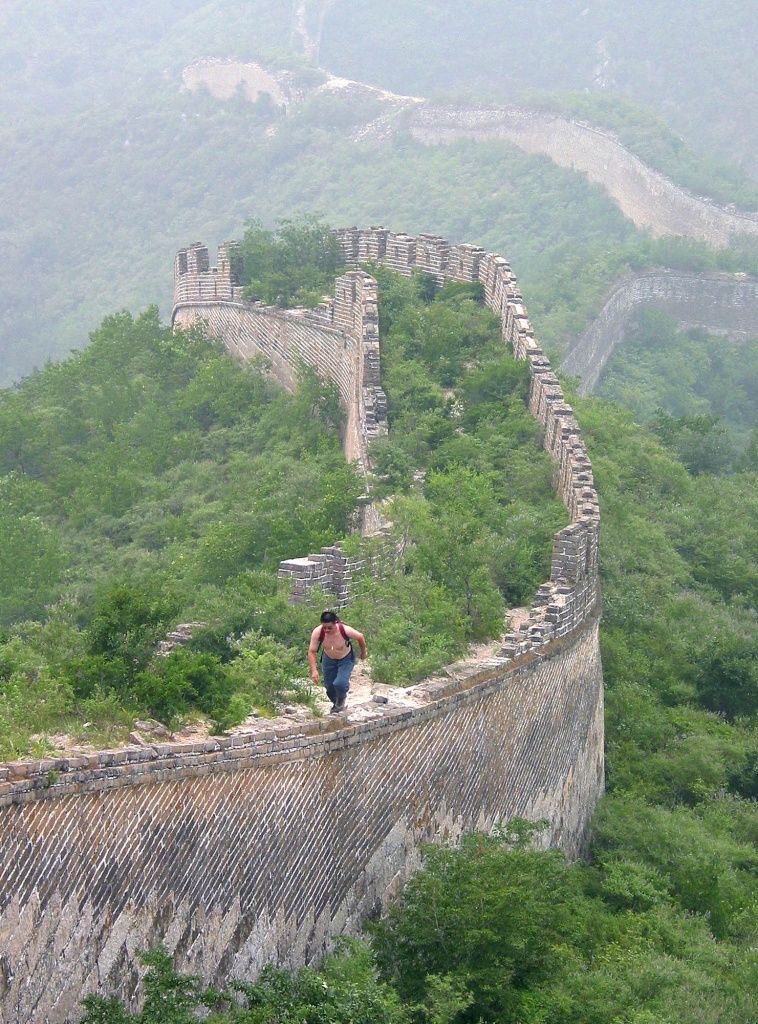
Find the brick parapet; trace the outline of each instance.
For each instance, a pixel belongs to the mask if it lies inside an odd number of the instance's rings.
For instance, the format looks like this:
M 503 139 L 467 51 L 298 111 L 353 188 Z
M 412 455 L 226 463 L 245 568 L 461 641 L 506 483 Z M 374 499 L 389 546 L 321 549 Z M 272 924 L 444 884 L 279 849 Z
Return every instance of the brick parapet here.
M 401 727 L 410 728 L 431 717 L 443 715 L 461 705 L 487 697 L 529 675 L 536 664 L 556 658 L 568 643 L 578 641 L 587 629 L 586 621 L 536 649 L 519 652 L 529 658 L 500 654 L 483 662 L 462 660 L 447 667 L 442 674 L 430 678 L 405 691 L 384 687 L 396 699 L 370 705 L 370 711 L 356 723 L 331 717 L 295 722 L 285 719 L 258 722 L 250 731 L 187 742 L 161 742 L 71 756 L 7 762 L 0 767 L 0 808 L 106 791 L 149 782 L 177 781 L 221 772 L 267 767 L 299 758 L 328 755 L 353 744 L 357 739 L 378 738 Z M 0 910 L 7 901 L 10 889 L 0 891 Z
M 81 996 L 96 990 L 126 999 L 133 1012 L 139 1003 L 133 952 L 162 940 L 183 969 L 216 983 L 232 976 L 251 980 L 268 959 L 291 967 L 318 959 L 338 934 L 357 930 L 364 915 L 381 909 L 419 864 L 419 846 L 520 816 L 548 822 L 543 842 L 559 845 L 572 857 L 580 851 L 591 811 L 603 785 L 602 685 L 596 620 L 589 616 L 577 630 L 514 659 L 499 656 L 483 664 L 459 663 L 407 692 L 384 686 L 375 703 L 345 719 L 261 723 L 255 734 L 5 766 L 0 821 L 0 1019 L 10 1024 L 38 1021 L 59 1024 L 79 1019 Z
M 541 588 L 542 594 L 516 636 L 508 635 L 503 651 L 522 654 L 571 631 L 596 610 L 600 599 L 598 562 L 599 510 L 591 467 L 576 420 L 559 383 L 535 336 L 514 272 L 505 257 L 470 246 L 451 246 L 443 239 L 429 235 L 413 237 L 376 228 L 361 230 L 354 228 L 336 232 L 347 261 L 359 262 L 363 252 L 385 252 L 377 260 L 407 276 L 419 271 L 434 274 L 440 282 L 449 279 L 482 283 L 485 303 L 501 318 L 503 338 L 512 348 L 515 358 L 528 360 L 530 371 L 529 409 L 543 427 L 544 446 L 557 462 L 557 491 L 568 511 L 572 523 L 554 538 L 550 580 Z
M 207 248 L 197 244 L 177 254 L 174 322 L 181 323 L 208 313 L 210 331 L 218 330 L 232 353 L 245 357 L 258 351 L 270 357 L 275 374 L 286 387 L 294 388 L 293 359 L 300 358 L 337 380 L 348 417 L 346 448 L 349 457 L 358 459 L 364 472 L 370 472 L 368 450 L 372 441 L 386 431 L 386 400 L 379 381 L 378 299 L 375 279 L 357 269 L 337 279 L 334 302 L 322 304 L 316 311 L 298 310 L 283 311 L 256 304 L 239 303 L 240 293 L 233 276 L 232 242 L 219 250 L 218 269 L 210 269 Z M 378 227 L 365 230 L 352 227 L 336 231 L 347 264 L 378 262 L 408 276 L 418 271 L 433 275 L 440 284 L 449 279 L 482 283 L 486 303 L 501 319 L 503 336 L 517 358 L 528 360 L 531 376 L 529 409 L 542 425 L 545 448 L 556 458 L 558 492 L 573 522 L 581 523 L 589 546 L 596 549 L 599 518 L 597 500 L 589 464 L 572 410 L 535 336 L 513 269 L 505 258 L 472 245 L 452 245 L 441 237 L 426 233 L 415 237 Z M 305 557 L 282 562 L 280 576 L 291 580 L 296 600 L 318 585 L 340 602 L 348 592 L 350 580 L 361 570 L 339 555 L 329 559 Z M 544 642 L 556 632 L 545 624 L 544 613 L 532 611 L 529 627 L 533 642 Z M 550 586 L 575 571 L 568 565 L 563 573 L 561 534 L 555 538 Z M 379 510 L 368 504 L 363 513 L 363 529 L 366 534 L 382 526 Z M 332 330 L 352 343 L 339 352 L 326 342 L 323 333 Z M 600 598 L 596 574 L 576 582 L 583 592 Z M 562 602 L 577 615 L 586 614 L 593 601 Z M 245 333 L 257 336 L 245 346 L 240 339 Z M 232 299 L 209 297 L 227 290 Z M 250 329 L 251 318 L 259 324 L 257 332 Z
M 364 526 L 371 526 L 370 534 L 374 549 L 370 559 L 345 553 L 340 542 L 334 545 L 323 547 L 319 553 L 280 561 L 278 578 L 289 581 L 292 603 L 301 603 L 315 587 L 320 587 L 324 594 L 333 598 L 332 604 L 342 608 L 349 602 L 354 586 L 369 570 L 372 578 L 382 578 L 396 566 L 401 555 L 401 551 L 374 506 L 368 506 L 377 518 L 364 517 Z

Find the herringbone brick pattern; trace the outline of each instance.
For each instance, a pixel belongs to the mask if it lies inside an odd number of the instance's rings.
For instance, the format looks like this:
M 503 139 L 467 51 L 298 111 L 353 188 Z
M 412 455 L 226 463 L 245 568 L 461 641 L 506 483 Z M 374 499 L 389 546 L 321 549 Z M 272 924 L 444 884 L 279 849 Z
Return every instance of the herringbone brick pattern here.
M 490 662 L 476 669 L 462 664 L 414 689 L 421 704 L 386 703 L 352 721 L 323 721 L 256 734 L 0 766 L 0 1023 L 75 1021 L 81 995 L 102 988 L 138 1000 L 135 950 L 163 940 L 185 967 L 209 979 L 254 976 L 267 960 L 296 965 L 319 957 L 334 936 L 357 928 L 363 915 L 381 908 L 419 864 L 419 845 L 518 816 L 548 821 L 544 840 L 577 854 L 603 783 L 603 700 L 598 638 L 598 509 L 591 468 L 571 409 L 533 333 L 508 261 L 472 246 L 451 246 L 444 239 L 351 229 L 338 235 L 348 260 L 380 260 L 407 274 L 418 268 L 438 277 L 482 281 L 486 303 L 502 317 L 504 338 L 531 369 L 530 409 L 544 427 L 545 446 L 556 458 L 556 483 L 572 522 L 555 536 L 550 580 L 540 587 L 528 619 Z M 195 246 L 177 255 L 176 319 L 203 317 L 232 353 L 246 358 L 264 351 L 283 384 L 292 386 L 295 355 L 334 375 L 349 413 L 346 449 L 364 461 L 368 437 L 383 414 L 378 378 L 377 306 L 374 280 L 359 270 L 338 279 L 335 302 L 308 313 L 245 306 L 234 283 L 229 247 L 221 247 L 218 270 L 209 268 L 206 248 Z
M 358 926 L 361 916 L 381 905 L 418 862 L 418 844 L 520 816 L 548 818 L 548 839 L 576 853 L 590 811 L 602 787 L 602 684 L 595 621 L 586 629 L 526 665 L 506 664 L 447 688 L 453 691 L 416 709 L 382 704 L 373 718 L 301 738 L 301 744 L 268 742 L 216 752 L 215 763 L 165 769 L 149 764 L 135 785 L 127 764 L 112 767 L 100 790 L 87 791 L 87 770 L 48 787 L 20 793 L 0 816 L 2 974 L 0 1002 L 6 1022 L 75 1020 L 76 999 L 102 984 L 129 997 L 137 980 L 127 968 L 135 950 L 163 938 L 179 953 L 181 963 L 210 979 L 231 970 L 248 976 L 270 958 L 299 963 L 319 956 L 332 936 Z

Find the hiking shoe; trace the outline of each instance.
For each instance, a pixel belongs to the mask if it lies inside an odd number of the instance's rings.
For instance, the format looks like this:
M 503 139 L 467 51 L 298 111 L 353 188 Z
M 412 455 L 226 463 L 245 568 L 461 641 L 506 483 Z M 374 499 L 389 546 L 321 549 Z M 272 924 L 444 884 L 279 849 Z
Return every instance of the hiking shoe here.
M 333 706 L 330 713 L 333 714 L 337 714 L 341 712 L 345 709 L 346 705 L 346 701 L 344 698 L 343 700 L 336 702 Z

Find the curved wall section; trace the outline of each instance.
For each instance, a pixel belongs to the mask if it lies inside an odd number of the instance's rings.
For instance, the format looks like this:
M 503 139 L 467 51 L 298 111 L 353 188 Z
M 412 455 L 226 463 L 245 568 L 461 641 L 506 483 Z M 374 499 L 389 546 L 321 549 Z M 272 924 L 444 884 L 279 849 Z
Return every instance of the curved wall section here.
M 219 247 L 217 268 L 210 268 L 207 247 L 197 244 L 178 253 L 175 262 L 175 289 L 172 326 L 189 327 L 198 321 L 206 323 L 210 337 L 221 337 L 229 353 L 247 361 L 260 355 L 268 361 L 273 376 L 288 390 L 295 390 L 298 362 L 313 366 L 337 384 L 348 419 L 344 439 L 347 459 L 358 460 L 366 471 L 368 467 L 367 446 L 372 439 L 386 431 L 386 402 L 379 379 L 378 314 L 376 283 L 369 275 L 357 270 L 336 279 L 334 300 L 311 310 L 299 308 L 287 310 L 244 301 L 233 271 L 231 256 L 235 243 L 228 243 Z
M 738 340 L 758 335 L 758 279 L 725 274 L 698 274 L 674 271 L 655 271 L 622 280 L 612 291 L 594 323 L 564 355 L 561 365 L 568 373 L 581 378 L 580 394 L 588 394 L 596 386 L 603 369 L 615 349 L 624 341 L 628 325 L 639 309 L 651 307 L 672 317 L 684 328 L 697 327 Z
M 394 111 L 354 130 L 354 141 L 382 143 L 395 134 L 406 132 L 424 145 L 448 144 L 462 138 L 480 142 L 502 138 L 529 153 L 546 155 L 559 166 L 586 174 L 590 181 L 600 184 L 618 204 L 623 214 L 640 227 L 651 231 L 654 236 L 678 235 L 696 238 L 715 246 L 728 245 L 733 237 L 742 234 L 758 235 L 758 214 L 720 205 L 712 200 L 692 194 L 643 162 L 626 148 L 613 133 L 584 122 L 541 111 L 516 107 L 459 107 L 438 105 L 426 101 L 408 104 L 399 117 Z
M 556 460 L 556 487 L 569 512 L 571 524 L 555 536 L 550 580 L 540 587 L 527 620 L 507 638 L 502 652 L 512 655 L 523 654 L 576 628 L 595 612 L 599 604 L 599 511 L 590 462 L 576 421 L 553 371 L 534 335 L 515 276 L 507 260 L 470 244 L 454 245 L 437 236 L 426 234 L 413 237 L 379 228 L 364 230 L 353 228 L 337 231 L 347 262 L 377 261 L 407 276 L 419 271 L 435 276 L 440 283 L 448 279 L 483 284 L 485 302 L 501 319 L 503 340 L 512 346 L 515 357 L 528 361 L 531 378 L 529 408 L 544 428 L 544 446 Z
M 439 841 L 516 816 L 548 820 L 547 840 L 576 855 L 603 781 L 602 681 L 595 619 L 583 629 L 522 662 L 499 658 L 467 674 L 465 666 L 344 723 L 328 720 L 250 737 L 92 756 L 91 762 L 30 766 L 28 778 L 4 785 L 0 823 L 2 867 L 0 1011 L 6 1024 L 75 1021 L 81 995 L 101 988 L 137 1003 L 135 951 L 163 939 L 182 968 L 221 982 L 230 974 L 250 980 L 268 959 L 292 966 L 319 959 L 335 936 L 356 931 L 363 916 L 382 907 L 418 865 L 420 842 Z
M 506 260 L 472 246 L 451 246 L 442 239 L 353 229 L 338 234 L 348 260 L 381 259 L 407 274 L 418 268 L 442 278 L 482 281 L 487 303 L 502 316 L 504 337 L 531 368 L 530 404 L 556 462 L 556 483 L 572 520 L 555 538 L 551 578 L 540 589 L 528 619 L 490 661 L 458 663 L 411 689 L 379 688 L 372 702 L 326 720 L 260 722 L 247 733 L 186 744 L 156 744 L 82 756 L 0 765 L 0 1019 L 7 1024 L 77 1021 L 82 996 L 97 989 L 123 997 L 136 1009 L 141 996 L 134 952 L 162 940 L 180 966 L 214 982 L 233 976 L 251 979 L 267 960 L 293 966 L 317 960 L 339 934 L 356 931 L 364 915 L 380 910 L 419 865 L 419 843 L 449 839 L 518 816 L 547 822 L 543 841 L 578 856 L 603 783 L 603 687 L 599 648 L 598 511 L 590 466 L 576 422 L 534 337 L 511 269 Z M 190 323 L 199 316 L 240 355 L 264 353 L 284 376 L 290 353 L 312 352 L 332 369 L 341 349 L 353 370 L 343 400 L 359 405 L 374 343 L 375 297 L 369 276 L 358 270 L 340 278 L 336 302 L 312 314 L 249 308 L 241 302 L 226 249 L 213 272 L 200 246 L 178 256 L 175 321 Z

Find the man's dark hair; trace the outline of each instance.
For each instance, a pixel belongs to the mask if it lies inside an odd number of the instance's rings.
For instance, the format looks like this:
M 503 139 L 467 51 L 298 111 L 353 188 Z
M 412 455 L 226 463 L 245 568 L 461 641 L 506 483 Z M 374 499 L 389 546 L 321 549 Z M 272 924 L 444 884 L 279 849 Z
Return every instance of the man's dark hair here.
M 337 614 L 333 611 L 327 610 L 321 614 L 320 620 L 322 624 L 335 623 L 339 621 Z

